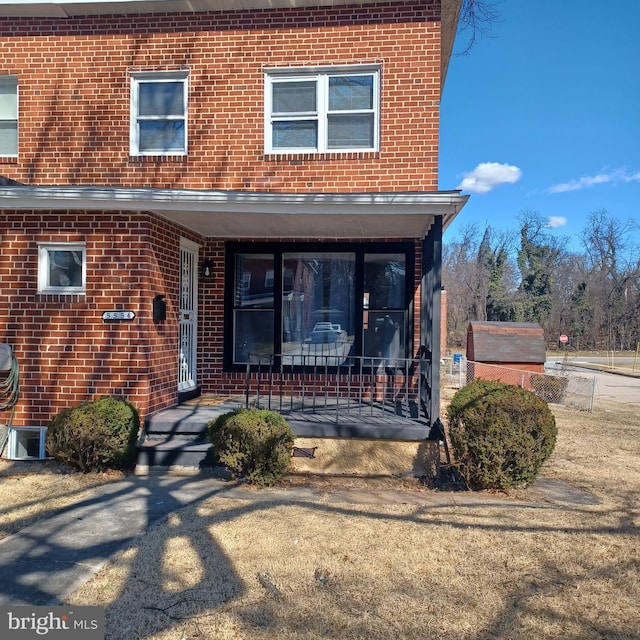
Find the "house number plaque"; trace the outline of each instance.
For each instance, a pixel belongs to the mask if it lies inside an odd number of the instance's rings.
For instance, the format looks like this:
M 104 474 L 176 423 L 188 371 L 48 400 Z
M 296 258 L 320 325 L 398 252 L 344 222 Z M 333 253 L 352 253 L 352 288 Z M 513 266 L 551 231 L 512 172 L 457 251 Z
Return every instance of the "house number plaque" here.
M 135 313 L 132 311 L 105 311 L 102 315 L 102 320 L 133 320 L 135 317 Z

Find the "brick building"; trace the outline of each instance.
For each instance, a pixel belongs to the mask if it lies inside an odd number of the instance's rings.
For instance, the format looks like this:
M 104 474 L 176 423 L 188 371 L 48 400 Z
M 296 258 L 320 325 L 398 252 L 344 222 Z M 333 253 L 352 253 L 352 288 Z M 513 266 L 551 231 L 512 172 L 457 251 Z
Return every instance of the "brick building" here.
M 499 381 L 509 384 L 514 384 L 531 389 L 531 375 L 544 374 L 546 356 L 544 332 L 539 323 L 474 321 L 469 324 L 467 332 L 466 357 L 471 364 L 469 372 L 472 378 L 480 378 Z
M 61 408 L 106 395 L 126 396 L 145 417 L 199 394 L 239 395 L 255 382 L 255 366 L 262 356 L 297 368 L 287 385 L 313 384 L 313 369 L 295 354 L 315 352 L 338 335 L 342 351 L 333 350 L 330 366 L 347 367 L 379 353 L 383 326 L 392 326 L 388 347 L 398 359 L 423 359 L 420 395 L 427 426 L 439 418 L 440 270 L 442 232 L 465 204 L 467 196 L 438 186 L 439 104 L 458 18 L 459 0 L 349 1 L 274 0 L 268 4 L 253 0 L 133 0 L 125 2 L 0 2 L 0 342 L 10 343 L 20 363 L 20 397 L 13 420 L 16 427 L 42 428 Z

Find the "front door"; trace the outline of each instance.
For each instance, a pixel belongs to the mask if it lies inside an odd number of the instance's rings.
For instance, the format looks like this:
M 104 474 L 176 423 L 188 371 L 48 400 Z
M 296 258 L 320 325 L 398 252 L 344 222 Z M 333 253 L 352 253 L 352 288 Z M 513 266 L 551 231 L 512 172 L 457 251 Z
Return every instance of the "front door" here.
M 180 245 L 180 275 L 179 328 L 179 352 L 178 391 L 184 392 L 195 388 L 197 383 L 196 369 L 197 355 L 197 283 L 198 245 L 182 238 Z

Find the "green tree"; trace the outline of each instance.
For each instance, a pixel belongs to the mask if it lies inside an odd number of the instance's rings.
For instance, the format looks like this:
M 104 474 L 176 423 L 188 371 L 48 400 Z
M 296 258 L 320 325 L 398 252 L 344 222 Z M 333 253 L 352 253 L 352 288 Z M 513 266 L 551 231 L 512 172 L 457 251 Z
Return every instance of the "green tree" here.
M 513 302 L 513 291 L 509 291 L 509 256 L 508 247 L 510 239 L 509 235 L 501 235 L 492 249 L 491 242 L 492 236 L 496 235 L 491 228 L 487 226 L 478 250 L 478 272 L 479 276 L 477 284 L 478 294 L 478 303 L 476 315 L 476 319 L 492 321 L 512 321 L 516 320 Z
M 539 322 L 544 328 L 551 314 L 555 281 L 554 276 L 558 260 L 564 250 L 560 243 L 545 230 L 546 224 L 538 212 L 523 212 L 521 216 L 520 243 L 517 259 L 521 277 L 521 282 L 519 288 L 523 321 Z

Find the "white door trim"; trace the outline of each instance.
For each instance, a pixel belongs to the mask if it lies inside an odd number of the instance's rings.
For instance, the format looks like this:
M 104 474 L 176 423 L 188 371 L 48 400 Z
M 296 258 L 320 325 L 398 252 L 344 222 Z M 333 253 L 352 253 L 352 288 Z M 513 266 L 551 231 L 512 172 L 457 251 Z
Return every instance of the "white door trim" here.
M 182 392 L 194 389 L 197 385 L 197 364 L 198 310 L 198 259 L 200 246 L 185 238 L 180 238 L 179 263 L 179 302 L 178 367 L 178 391 Z

